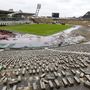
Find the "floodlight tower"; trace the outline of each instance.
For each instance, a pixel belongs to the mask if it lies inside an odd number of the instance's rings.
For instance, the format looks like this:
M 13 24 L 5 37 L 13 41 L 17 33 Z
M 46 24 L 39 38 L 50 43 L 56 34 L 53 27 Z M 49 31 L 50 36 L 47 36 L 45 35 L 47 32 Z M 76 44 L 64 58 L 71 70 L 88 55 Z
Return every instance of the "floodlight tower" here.
M 39 12 L 41 8 L 41 4 L 37 4 L 37 8 L 36 11 L 35 16 L 38 17 Z

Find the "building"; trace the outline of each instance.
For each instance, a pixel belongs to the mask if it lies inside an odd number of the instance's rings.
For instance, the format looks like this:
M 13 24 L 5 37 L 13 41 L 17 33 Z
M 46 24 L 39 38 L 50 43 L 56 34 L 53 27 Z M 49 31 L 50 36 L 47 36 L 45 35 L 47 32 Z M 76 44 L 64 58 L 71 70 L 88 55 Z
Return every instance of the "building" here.
M 23 23 L 30 23 L 30 17 L 31 17 L 36 14 L 32 13 L 29 13 L 23 12 L 20 10 L 16 12 L 17 11 L 13 11 L 13 9 L 9 9 L 8 11 L 2 10 L 0 10 L 0 25 L 10 25 L 8 24 L 12 25 L 10 24 Z
M 90 11 L 88 12 L 83 16 L 82 17 L 83 19 L 90 20 Z
M 8 15 L 12 13 L 14 13 L 14 12 L 2 10 L 0 10 L 0 21 L 6 21 L 10 18 L 9 17 Z
M 29 13 L 17 12 L 19 13 L 14 13 L 12 16 L 13 19 L 16 20 L 29 20 L 30 17 L 34 15 L 34 13 Z

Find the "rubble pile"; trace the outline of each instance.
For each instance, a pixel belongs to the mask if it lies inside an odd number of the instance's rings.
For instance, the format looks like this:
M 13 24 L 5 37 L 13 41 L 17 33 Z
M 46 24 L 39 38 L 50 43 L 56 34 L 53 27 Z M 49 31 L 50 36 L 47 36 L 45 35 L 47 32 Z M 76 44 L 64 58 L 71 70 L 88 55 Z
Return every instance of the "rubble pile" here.
M 8 38 L 13 37 L 16 35 L 11 32 L 6 30 L 0 30 L 0 40 L 8 40 Z

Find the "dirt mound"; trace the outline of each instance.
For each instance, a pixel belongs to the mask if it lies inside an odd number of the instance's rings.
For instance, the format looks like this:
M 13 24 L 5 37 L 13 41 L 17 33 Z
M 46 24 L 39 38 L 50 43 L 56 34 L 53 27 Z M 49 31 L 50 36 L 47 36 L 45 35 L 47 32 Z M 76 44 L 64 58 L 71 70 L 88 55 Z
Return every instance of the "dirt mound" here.
M 3 39 L 8 40 L 9 37 L 14 37 L 15 35 L 15 34 L 9 31 L 5 30 L 0 30 L 0 40 L 5 40 Z

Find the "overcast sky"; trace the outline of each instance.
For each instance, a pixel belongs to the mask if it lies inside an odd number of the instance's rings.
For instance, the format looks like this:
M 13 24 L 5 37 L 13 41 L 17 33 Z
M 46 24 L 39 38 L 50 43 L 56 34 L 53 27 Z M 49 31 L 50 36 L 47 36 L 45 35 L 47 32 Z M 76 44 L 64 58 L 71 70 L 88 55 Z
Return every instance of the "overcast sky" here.
M 87 11 L 90 11 L 90 0 L 0 0 L 0 9 L 7 10 L 11 8 L 12 8 L 16 11 L 21 9 L 23 12 L 30 12 L 34 13 L 36 10 L 37 5 L 39 2 L 42 6 L 42 7 L 39 14 L 41 16 L 51 16 L 51 13 L 54 12 L 59 12 L 61 17 L 67 17 L 78 16 L 76 17 L 84 15 Z

